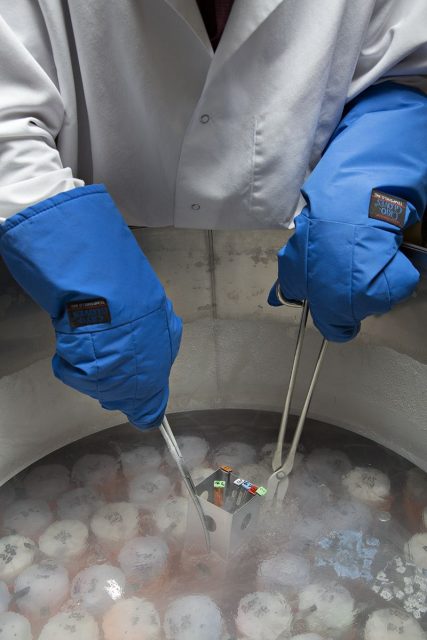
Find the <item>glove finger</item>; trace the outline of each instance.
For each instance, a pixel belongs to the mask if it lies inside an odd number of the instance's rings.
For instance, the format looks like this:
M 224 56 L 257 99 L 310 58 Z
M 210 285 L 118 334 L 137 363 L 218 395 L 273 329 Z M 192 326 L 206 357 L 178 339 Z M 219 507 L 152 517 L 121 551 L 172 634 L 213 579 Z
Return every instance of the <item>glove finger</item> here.
M 303 211 L 295 220 L 295 232 L 284 247 L 279 251 L 278 256 L 279 279 L 281 290 L 285 298 L 292 300 L 296 300 L 301 301 L 307 299 L 307 248 L 309 236 L 310 223 Z
M 295 232 L 284 247 L 278 252 L 278 275 L 281 291 L 286 299 L 301 301 L 307 298 L 307 249 L 309 226 L 309 220 L 305 214 L 306 210 L 304 210 L 295 220 Z M 276 295 L 275 283 L 270 291 L 268 298 L 268 303 L 272 306 L 282 306 Z
M 282 304 L 278 298 L 277 295 L 277 288 L 276 290 L 278 280 L 276 280 L 269 293 L 267 301 L 270 306 L 276 306 L 274 307 L 282 306 Z
M 347 342 L 355 338 L 359 332 L 361 326 L 360 322 L 353 324 L 337 324 L 325 322 L 322 319 L 322 313 L 318 314 L 316 308 L 310 307 L 310 311 L 313 319 L 313 323 L 327 341 L 342 343 Z
M 391 307 L 407 298 L 413 293 L 420 279 L 420 274 L 404 254 L 399 250 L 387 265 L 384 270 L 384 274 L 388 283 Z
M 104 408 L 110 410 L 119 410 L 126 414 L 129 421 L 138 428 L 143 430 L 153 428 L 159 426 L 165 414 L 169 396 L 169 388 L 167 384 L 163 389 L 149 398 L 134 399 L 126 404 L 123 400 L 111 401 L 102 401 L 101 403 Z

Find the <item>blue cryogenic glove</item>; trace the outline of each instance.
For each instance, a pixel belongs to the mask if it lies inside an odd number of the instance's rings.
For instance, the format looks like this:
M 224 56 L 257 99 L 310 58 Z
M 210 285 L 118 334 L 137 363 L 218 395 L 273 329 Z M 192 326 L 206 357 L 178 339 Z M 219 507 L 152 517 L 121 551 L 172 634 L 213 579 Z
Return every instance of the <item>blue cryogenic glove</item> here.
M 295 221 L 296 229 L 293 236 L 278 254 L 279 283 L 285 298 L 296 300 L 308 299 L 314 323 L 326 339 L 344 343 L 359 333 L 361 320 L 372 314 L 382 314 L 413 293 L 420 275 L 399 249 L 403 238 L 403 229 L 419 221 L 425 209 L 427 197 L 427 97 L 415 89 L 388 82 L 370 88 L 357 98 L 337 128 L 323 156 L 302 189 L 307 205 Z M 280 305 L 273 286 L 269 296 L 269 303 L 274 306 Z
M 53 369 L 56 376 L 66 384 L 98 400 L 105 409 L 122 411 L 134 425 L 140 428 L 148 428 L 159 425 L 165 412 L 168 396 L 168 380 L 171 367 L 179 349 L 182 327 L 160 283 L 112 200 L 102 185 L 91 185 L 62 193 L 26 209 L 7 220 L 0 228 L 0 251 L 13 276 L 35 301 L 50 314 L 56 333 L 56 353 L 53 359 Z

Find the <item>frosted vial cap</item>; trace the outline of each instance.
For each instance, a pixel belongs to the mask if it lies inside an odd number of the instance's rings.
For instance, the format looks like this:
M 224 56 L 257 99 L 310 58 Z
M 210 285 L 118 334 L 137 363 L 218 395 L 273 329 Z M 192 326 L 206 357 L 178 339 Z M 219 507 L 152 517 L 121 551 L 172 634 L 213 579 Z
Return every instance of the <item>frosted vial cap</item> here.
M 77 460 L 72 469 L 72 479 L 80 485 L 95 487 L 93 486 L 101 486 L 112 481 L 116 478 L 118 467 L 118 463 L 113 456 L 106 454 L 86 454 Z
M 356 467 L 343 478 L 343 486 L 347 489 L 351 496 L 363 502 L 372 503 L 380 502 L 388 498 L 390 493 L 390 481 L 387 475 L 379 470 L 371 467 Z
M 102 624 L 105 640 L 161 640 L 161 626 L 159 616 L 153 604 L 147 600 L 137 597 L 133 597 L 116 602 L 109 611 L 105 614 Z
M 167 499 L 172 491 L 172 487 L 170 479 L 163 474 L 157 473 L 145 472 L 132 479 L 129 483 L 129 498 L 131 502 L 149 511 L 154 511 L 160 503 Z
M 81 556 L 87 550 L 89 532 L 87 526 L 83 523 L 77 520 L 59 520 L 50 525 L 42 535 L 39 540 L 39 548 L 47 557 L 66 562 Z
M 427 533 L 420 533 L 412 536 L 405 545 L 404 551 L 407 558 L 411 561 L 418 567 L 423 570 L 427 570 Z
M 46 501 L 37 499 L 22 499 L 13 503 L 6 508 L 3 515 L 3 530 L 5 533 L 16 534 L 32 538 L 37 539 L 40 535 L 52 522 L 54 518 L 51 509 Z
M 11 596 L 8 588 L 5 582 L 0 581 L 0 613 L 7 611 L 11 598 Z
M 187 523 L 188 501 L 185 497 L 171 497 L 158 508 L 154 514 L 154 521 L 159 531 L 164 534 L 169 535 L 176 539 L 181 539 L 185 535 Z
M 162 456 L 156 448 L 152 446 L 140 446 L 131 450 L 122 452 L 120 457 L 123 474 L 128 479 L 148 470 L 157 470 L 162 461 Z
M 185 462 L 190 469 L 201 465 L 205 460 L 209 450 L 209 443 L 203 438 L 198 436 L 178 435 L 176 439 Z
M 166 611 L 164 619 L 164 629 L 166 640 L 221 640 L 223 629 L 223 620 L 220 610 L 214 601 L 207 596 L 201 595 L 189 595 L 177 599 L 170 604 Z
M 110 608 L 113 603 L 123 597 L 126 581 L 124 574 L 119 568 L 106 564 L 91 566 L 79 572 L 75 577 L 71 586 L 71 597 L 77 603 L 81 604 L 86 611 L 95 616 L 102 615 Z
M 30 623 L 23 615 L 12 612 L 5 612 L 0 614 L 0 640 L 33 640 L 33 637 Z
M 236 624 L 240 633 L 250 640 L 276 640 L 281 634 L 285 635 L 289 635 L 293 617 L 290 607 L 285 598 L 281 593 L 257 591 L 246 595 L 240 600 L 236 620 Z
M 48 501 L 54 500 L 60 495 L 69 489 L 70 485 L 70 475 L 69 470 L 63 465 L 55 464 L 37 466 L 31 469 L 25 477 L 23 483 L 26 493 L 29 498 L 40 499 Z
M 324 640 L 321 636 L 315 633 L 305 633 L 294 636 L 291 637 L 291 640 Z
M 254 447 L 246 443 L 240 442 L 230 442 L 222 445 L 214 450 L 214 466 L 218 468 L 224 465 L 231 466 L 237 473 L 240 466 L 254 463 L 256 459 L 256 451 Z
M 272 555 L 261 562 L 258 568 L 257 577 L 258 582 L 263 585 L 262 590 L 280 590 L 280 587 L 293 587 L 297 588 L 308 584 L 310 576 L 310 565 L 307 559 L 300 556 L 285 552 L 281 552 Z
M 132 539 L 124 545 L 119 554 L 118 559 L 119 565 L 126 576 L 133 581 L 137 580 L 140 585 L 144 586 L 164 575 L 168 568 L 169 552 L 169 548 L 165 541 L 156 536 L 142 536 Z
M 350 472 L 352 468 L 352 464 L 348 456 L 343 451 L 327 448 L 320 448 L 314 450 L 306 456 L 305 463 L 310 474 L 317 480 L 332 485 L 341 484 L 342 477 Z
M 115 543 L 126 541 L 136 536 L 139 530 L 139 513 L 137 508 L 132 504 L 125 502 L 118 502 L 114 503 L 109 503 L 101 507 L 94 515 L 91 520 L 90 526 L 92 531 L 100 541 Z
M 340 632 L 352 625 L 354 617 L 354 600 L 349 591 L 337 582 L 327 582 L 323 583 L 315 583 L 308 586 L 300 593 L 299 600 L 299 609 L 302 611 L 316 608 L 304 618 L 310 631 L 333 632 Z
M 36 550 L 36 544 L 30 539 L 20 535 L 10 535 L 0 539 L 0 579 L 8 583 L 15 579 L 21 572 L 33 563 Z
M 51 618 L 43 628 L 38 640 L 99 640 L 100 636 L 99 628 L 95 619 L 88 613 L 81 610 L 60 613 Z
M 307 515 L 312 515 L 326 507 L 330 502 L 332 494 L 330 488 L 325 484 L 320 484 L 308 471 L 305 465 L 302 464 L 290 475 L 289 482 L 288 496 L 297 500 L 302 512 Z
M 370 615 L 367 621 L 364 632 L 364 640 L 427 640 L 427 635 L 412 615 L 402 610 L 394 608 L 385 608 L 374 612 Z
M 97 492 L 88 487 L 81 487 L 64 493 L 58 500 L 57 506 L 59 515 L 61 519 L 79 520 L 87 524 L 92 516 L 105 502 Z
M 56 611 L 67 598 L 69 591 L 70 584 L 67 570 L 62 566 L 50 561 L 43 561 L 38 564 L 32 565 L 26 569 L 17 577 L 14 587 L 15 594 L 27 589 L 27 592 L 17 598 L 16 605 L 23 614 L 30 616 L 47 617 Z

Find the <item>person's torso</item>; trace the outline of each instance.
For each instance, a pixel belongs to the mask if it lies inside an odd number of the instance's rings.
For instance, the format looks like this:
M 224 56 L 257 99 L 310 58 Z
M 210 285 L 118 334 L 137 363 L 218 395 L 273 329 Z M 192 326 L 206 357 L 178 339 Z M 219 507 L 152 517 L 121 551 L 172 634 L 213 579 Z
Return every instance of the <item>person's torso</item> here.
M 310 167 L 316 163 L 340 117 L 349 91 L 358 92 L 357 81 L 350 87 L 375 0 L 329 0 L 327 4 L 305 0 L 236 0 L 214 56 L 196 0 L 69 0 L 62 5 L 54 0 L 38 0 L 49 37 L 56 69 L 56 81 L 67 108 L 67 121 L 58 143 L 64 162 L 72 164 L 76 175 L 89 182 L 105 182 L 130 225 L 168 225 L 198 228 L 270 228 L 287 226 L 297 208 L 300 187 Z M 77 135 L 78 153 L 70 141 Z

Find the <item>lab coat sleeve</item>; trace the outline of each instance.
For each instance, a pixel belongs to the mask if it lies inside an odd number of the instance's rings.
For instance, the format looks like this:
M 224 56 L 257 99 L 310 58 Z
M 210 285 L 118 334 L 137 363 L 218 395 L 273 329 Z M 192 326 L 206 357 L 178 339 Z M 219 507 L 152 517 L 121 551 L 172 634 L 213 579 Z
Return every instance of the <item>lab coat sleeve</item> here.
M 60 131 L 64 118 L 64 106 L 59 92 L 53 81 L 10 27 L 4 18 L 0 14 L 0 218 L 7 218 L 28 206 L 62 192 L 84 184 L 81 180 L 74 178 L 71 169 L 63 166 L 55 141 Z
M 360 54 L 346 100 L 350 101 L 363 91 L 375 84 L 390 80 L 417 88 L 427 94 L 427 3 L 422 0 L 377 0 L 369 23 L 367 27 Z

